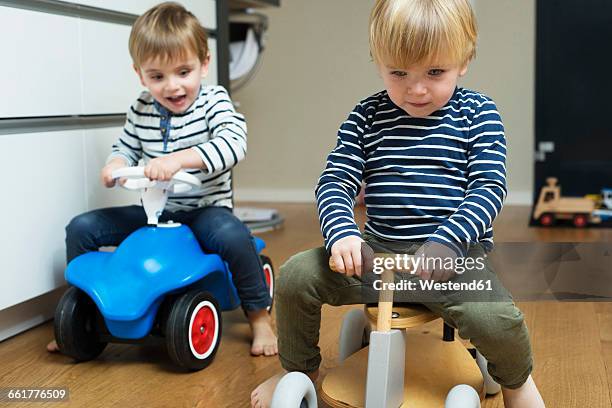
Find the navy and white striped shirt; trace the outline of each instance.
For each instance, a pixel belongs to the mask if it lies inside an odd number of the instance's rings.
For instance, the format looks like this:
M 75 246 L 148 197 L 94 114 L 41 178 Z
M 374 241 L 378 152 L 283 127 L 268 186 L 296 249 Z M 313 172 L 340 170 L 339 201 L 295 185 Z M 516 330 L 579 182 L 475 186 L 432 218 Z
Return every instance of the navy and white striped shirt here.
M 166 208 L 170 210 L 188 210 L 203 206 L 219 206 L 232 207 L 232 199 L 231 168 L 245 157 L 247 145 L 247 130 L 244 116 L 236 112 L 227 92 L 222 86 L 203 86 L 194 102 L 184 113 L 176 114 L 166 109 L 155 100 L 147 90 L 143 92 L 127 113 L 127 118 L 122 134 L 112 148 L 112 152 L 107 161 L 119 156 L 125 159 L 130 166 L 136 166 L 141 158 L 146 164 L 149 160 L 174 152 L 190 148 L 199 154 L 206 168 L 186 170 L 200 179 L 201 187 L 182 194 L 170 194 Z
M 342 237 L 361 234 L 354 220 L 354 201 L 364 180 L 367 217 L 365 231 L 383 240 L 404 241 L 435 241 L 452 246 L 458 254 L 463 254 L 470 243 L 480 242 L 489 249 L 493 243 L 492 222 L 500 211 L 507 192 L 506 183 L 506 147 L 503 124 L 494 102 L 480 93 L 457 87 L 448 103 L 441 109 L 424 118 L 412 117 L 393 103 L 385 90 L 360 102 L 339 129 L 336 148 L 328 156 L 327 165 L 318 182 L 316 193 L 320 224 L 327 250 Z

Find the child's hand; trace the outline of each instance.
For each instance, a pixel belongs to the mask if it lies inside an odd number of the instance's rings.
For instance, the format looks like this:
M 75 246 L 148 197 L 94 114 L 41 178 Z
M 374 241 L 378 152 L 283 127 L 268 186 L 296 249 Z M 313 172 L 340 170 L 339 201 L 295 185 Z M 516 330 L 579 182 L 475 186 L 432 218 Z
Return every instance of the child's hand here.
M 415 272 L 422 280 L 444 281 L 451 279 L 455 275 L 454 266 L 457 255 L 450 247 L 437 242 L 429 241 L 424 244 L 416 251 L 415 256 L 418 266 Z
M 145 166 L 144 172 L 145 176 L 152 180 L 167 181 L 171 179 L 177 172 L 181 170 L 181 163 L 170 155 L 166 156 L 153 159 Z
M 344 273 L 348 276 L 352 276 L 354 275 L 361 276 L 362 272 L 362 264 L 361 247 L 363 240 L 361 237 L 355 236 L 348 236 L 336 241 L 331 248 L 331 256 L 335 266 L 335 271 L 339 273 Z
M 115 158 L 106 165 L 101 171 L 101 179 L 104 186 L 108 188 L 112 188 L 115 184 L 116 180 L 112 176 L 113 171 L 127 166 L 126 162 L 120 158 Z

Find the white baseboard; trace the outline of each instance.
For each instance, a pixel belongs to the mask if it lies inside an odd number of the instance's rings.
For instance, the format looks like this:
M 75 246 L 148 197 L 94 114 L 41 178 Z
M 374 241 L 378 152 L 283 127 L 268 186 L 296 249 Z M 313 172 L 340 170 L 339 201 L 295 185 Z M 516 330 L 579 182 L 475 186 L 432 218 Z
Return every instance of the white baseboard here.
M 505 205 L 526 205 L 531 206 L 532 202 L 533 192 L 529 191 L 510 191 L 506 198 Z
M 237 188 L 234 193 L 234 199 L 239 202 L 243 201 L 260 202 L 308 203 L 315 203 L 314 187 L 310 189 L 248 189 L 250 188 L 243 189 Z
M 236 189 L 234 195 L 235 201 L 266 202 L 307 203 L 311 203 L 315 202 L 314 189 L 250 189 Z M 532 191 L 510 191 L 504 204 L 509 205 L 532 205 Z
M 66 289 L 65 285 L 48 293 L 10 307 L 0 311 L 0 341 L 4 340 L 45 322 L 53 318 L 56 306 L 60 298 Z

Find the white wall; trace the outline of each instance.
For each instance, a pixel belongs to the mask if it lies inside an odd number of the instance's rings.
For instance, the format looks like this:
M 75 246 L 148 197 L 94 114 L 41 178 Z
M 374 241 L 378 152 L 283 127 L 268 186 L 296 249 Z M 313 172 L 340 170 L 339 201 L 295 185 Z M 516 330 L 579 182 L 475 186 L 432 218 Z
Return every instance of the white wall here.
M 368 38 L 368 19 L 373 0 L 283 0 L 280 8 L 264 10 L 271 19 L 266 54 L 261 68 L 253 82 L 232 96 L 241 103 L 240 110 L 246 115 L 249 131 L 249 148 L 247 160 L 237 167 L 234 180 L 237 199 L 292 201 L 313 200 L 313 188 L 324 165 L 326 156 L 335 143 L 337 128 L 358 101 L 382 88 L 382 83 L 369 59 Z M 509 148 L 508 165 L 509 202 L 530 200 L 532 185 L 532 151 L 533 141 L 535 0 L 475 1 L 480 30 L 478 54 L 462 84 L 485 93 L 494 98 L 505 122 Z

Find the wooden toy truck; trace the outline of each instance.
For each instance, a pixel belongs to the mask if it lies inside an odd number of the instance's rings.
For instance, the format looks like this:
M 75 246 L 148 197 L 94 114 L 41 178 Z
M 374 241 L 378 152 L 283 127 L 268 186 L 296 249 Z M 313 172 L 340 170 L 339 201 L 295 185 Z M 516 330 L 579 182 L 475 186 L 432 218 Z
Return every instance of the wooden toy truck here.
M 561 188 L 557 183 L 557 178 L 547 178 L 547 185 L 542 188 L 533 213 L 533 218 L 538 221 L 541 226 L 551 226 L 558 220 L 570 220 L 576 228 L 581 228 L 586 226 L 590 223 L 601 223 L 601 218 L 594 213 L 596 206 L 595 202 L 590 198 L 564 197 L 561 196 Z

